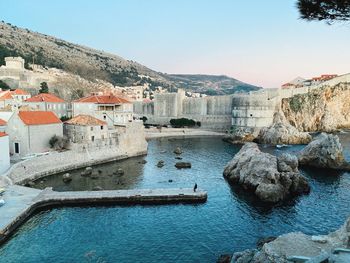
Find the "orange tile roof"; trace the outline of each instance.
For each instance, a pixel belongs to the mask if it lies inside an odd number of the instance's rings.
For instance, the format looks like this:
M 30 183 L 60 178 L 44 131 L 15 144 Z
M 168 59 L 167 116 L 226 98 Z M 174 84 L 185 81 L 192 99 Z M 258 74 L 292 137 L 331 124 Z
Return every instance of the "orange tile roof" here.
M 11 99 L 13 99 L 12 95 L 31 95 L 25 91 L 21 89 L 17 89 L 12 91 L 11 90 L 7 90 L 2 92 L 0 92 L 0 101 Z
M 49 124 L 62 123 L 60 119 L 52 112 L 48 111 L 19 111 L 18 115 L 25 125 L 42 125 Z
M 73 118 L 65 122 L 65 124 L 79 125 L 82 126 L 102 126 L 107 124 L 107 123 L 103 121 L 89 115 L 78 115 Z
M 29 93 L 21 89 L 17 89 L 13 91 L 11 91 L 12 94 L 17 95 L 31 95 Z
M 92 95 L 87 97 L 86 97 L 73 101 L 74 102 L 83 103 L 87 103 L 106 104 L 118 104 L 131 103 L 131 102 L 123 98 L 115 96 L 116 95 Z
M 4 126 L 8 123 L 6 121 L 0 118 L 0 126 Z
M 0 132 L 0 137 L 9 136 L 4 132 Z
M 62 103 L 66 102 L 64 100 L 52 94 L 46 93 L 41 93 L 37 95 L 26 100 L 26 102 L 49 102 Z
M 0 101 L 9 100 L 7 99 L 12 99 L 12 96 L 11 91 L 7 90 L 8 91 L 4 91 L 0 93 Z

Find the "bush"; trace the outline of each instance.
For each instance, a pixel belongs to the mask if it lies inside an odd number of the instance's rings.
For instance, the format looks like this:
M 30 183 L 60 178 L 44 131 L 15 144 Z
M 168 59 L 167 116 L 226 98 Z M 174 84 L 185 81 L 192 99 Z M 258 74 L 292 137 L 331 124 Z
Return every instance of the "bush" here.
M 63 137 L 55 135 L 49 140 L 50 147 L 56 150 L 61 150 L 66 148 L 68 143 L 68 139 L 65 137 Z
M 72 119 L 66 116 L 63 116 L 59 119 L 63 122 L 64 122 L 70 119 Z
M 187 127 L 193 127 L 197 124 L 196 123 L 194 120 L 185 118 L 181 118 L 179 119 L 171 119 L 170 121 L 170 125 L 171 123 L 172 127 L 177 128 L 181 128 L 186 126 Z
M 48 93 L 49 92 L 49 88 L 46 82 L 42 82 L 40 85 L 40 88 L 39 93 Z

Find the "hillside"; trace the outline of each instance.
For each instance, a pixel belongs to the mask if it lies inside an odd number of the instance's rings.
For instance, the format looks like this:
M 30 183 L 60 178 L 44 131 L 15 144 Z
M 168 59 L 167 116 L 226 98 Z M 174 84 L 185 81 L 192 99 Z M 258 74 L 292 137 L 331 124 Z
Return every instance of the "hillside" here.
M 208 95 L 222 95 L 247 92 L 259 90 L 260 88 L 223 75 L 218 76 L 214 75 L 205 75 L 197 74 L 199 75 L 177 74 L 170 74 L 172 75 L 167 75 L 167 79 L 171 81 L 176 83 L 176 85 L 180 86 L 187 90 L 190 90 L 194 92 L 204 93 Z
M 136 62 L 124 59 L 116 55 L 75 44 L 46 35 L 20 28 L 4 22 L 0 22 L 0 65 L 4 63 L 4 57 L 9 56 L 20 56 L 25 58 L 26 62 L 30 63 L 34 60 L 35 64 L 39 64 L 48 67 L 54 67 L 79 76 L 91 81 L 95 81 L 98 79 L 112 83 L 113 85 L 126 86 L 140 85 L 148 83 L 152 89 L 160 86 L 172 90 L 182 87 L 189 91 L 204 92 L 208 92 L 212 94 L 229 94 L 239 92 L 243 92 L 257 89 L 257 87 L 241 82 L 235 79 L 223 76 L 193 75 L 170 75 L 157 72 L 150 69 Z

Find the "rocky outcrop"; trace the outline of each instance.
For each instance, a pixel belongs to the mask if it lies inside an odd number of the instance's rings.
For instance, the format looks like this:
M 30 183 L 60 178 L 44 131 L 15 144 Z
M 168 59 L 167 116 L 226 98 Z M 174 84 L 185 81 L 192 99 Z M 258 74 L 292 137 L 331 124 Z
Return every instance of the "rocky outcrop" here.
M 300 165 L 309 166 L 320 168 L 325 168 L 345 170 L 350 170 L 350 164 L 344 159 L 343 150 L 342 146 L 337 135 L 321 133 L 310 143 L 301 151 L 298 158 Z
M 223 139 L 225 141 L 234 144 L 243 144 L 246 142 L 250 142 L 254 141 L 257 137 L 259 133 L 260 129 L 258 128 L 253 128 L 245 127 L 247 128 L 240 127 L 238 127 L 231 131 L 232 133 L 226 135 Z
M 176 168 L 181 169 L 186 169 L 191 168 L 191 163 L 189 162 L 177 162 L 175 165 Z
M 298 167 L 298 161 L 297 157 L 289 154 L 284 154 L 278 157 L 260 151 L 257 144 L 253 143 L 246 143 L 241 149 L 227 165 L 224 171 L 224 176 L 230 183 L 240 185 L 245 189 L 251 191 L 262 201 L 274 203 L 278 202 L 292 196 L 304 193 L 308 193 L 310 189 L 308 183 L 304 177 L 299 174 Z
M 329 86 L 316 89 L 309 92 L 310 93 L 296 95 L 290 98 L 283 99 L 281 107 L 283 112 L 286 117 L 288 122 L 295 126 L 300 131 L 312 132 L 315 131 L 323 131 L 330 132 L 342 128 L 350 128 L 350 100 L 348 99 L 350 96 L 350 83 L 342 83 L 335 86 Z
M 282 144 L 308 144 L 312 139 L 311 135 L 305 132 L 301 132 L 296 128 L 287 122 L 282 112 L 279 111 L 274 114 L 274 118 L 273 123 L 270 127 L 261 129 L 257 139 L 258 143 L 275 145 Z
M 291 262 L 286 259 L 295 256 L 301 256 L 313 259 L 320 256 L 327 258 L 334 259 L 338 256 L 331 252 L 336 248 L 349 248 L 350 226 L 350 217 L 340 229 L 327 235 L 321 236 L 309 236 L 299 232 L 295 232 L 282 235 L 270 242 L 264 244 L 261 249 L 251 249 L 235 253 L 232 258 L 233 262 L 242 263 L 256 263 L 260 262 L 273 263 L 284 263 Z M 346 262 L 344 261 L 328 261 L 331 262 Z M 318 263 L 322 261 L 314 261 Z

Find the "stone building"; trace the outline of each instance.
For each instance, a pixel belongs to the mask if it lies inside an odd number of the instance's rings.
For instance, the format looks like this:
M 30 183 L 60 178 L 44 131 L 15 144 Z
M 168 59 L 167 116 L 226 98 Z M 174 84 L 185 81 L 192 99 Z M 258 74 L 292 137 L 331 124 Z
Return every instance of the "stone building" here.
M 64 124 L 64 135 L 68 138 L 70 142 L 75 143 L 83 143 L 87 144 L 100 143 L 108 139 L 108 128 L 106 122 L 93 117 L 89 115 L 78 115 L 67 121 Z
M 5 172 L 10 168 L 10 162 L 9 145 L 9 136 L 4 132 L 0 131 L 0 175 Z
M 72 113 L 73 117 L 81 114 L 90 115 L 98 119 L 102 120 L 106 122 L 108 126 L 123 125 L 129 122 L 133 122 L 133 104 L 129 101 L 123 98 L 112 95 L 93 95 L 76 100 L 72 102 Z
M 18 89 L 14 90 L 8 90 L 0 92 L 0 109 L 5 109 L 7 108 L 13 110 L 19 109 L 22 106 L 23 102 L 31 97 L 31 95 L 27 92 L 21 89 Z
M 7 126 L 7 122 L 4 120 L 0 118 L 0 132 L 5 132 L 6 126 Z
M 24 101 L 22 105 L 24 106 L 28 106 L 33 109 L 35 110 L 44 111 L 51 111 L 55 113 L 59 118 L 64 117 L 64 116 L 69 117 L 68 108 L 68 103 L 67 103 L 62 99 L 52 94 L 46 93 L 41 93 L 28 99 Z
M 6 132 L 9 136 L 10 142 L 10 153 L 15 159 L 33 154 L 46 152 L 50 150 L 49 140 L 55 135 L 58 136 L 63 136 L 63 125 L 59 118 L 52 112 L 48 111 L 21 111 L 12 115 L 7 124 Z

